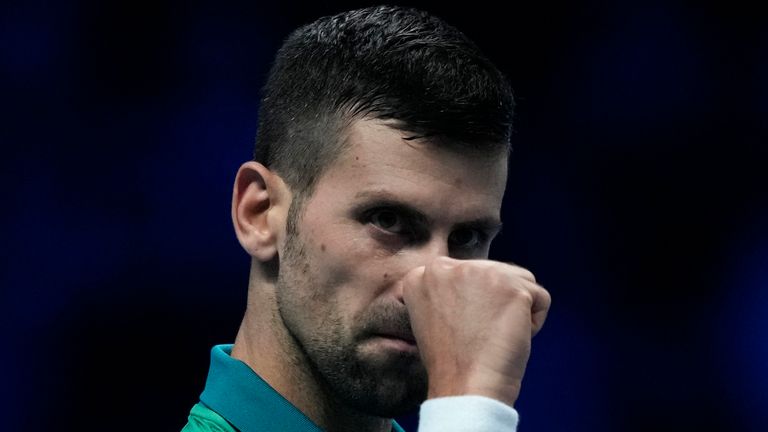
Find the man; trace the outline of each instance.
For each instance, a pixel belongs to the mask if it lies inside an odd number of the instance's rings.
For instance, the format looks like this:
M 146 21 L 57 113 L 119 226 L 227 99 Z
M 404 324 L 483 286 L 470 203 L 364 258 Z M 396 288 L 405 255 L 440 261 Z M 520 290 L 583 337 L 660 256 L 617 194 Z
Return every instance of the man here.
M 500 229 L 500 209 L 505 186 L 513 100 L 505 78 L 462 33 L 423 12 L 392 7 L 375 7 L 324 18 L 293 32 L 276 56 L 261 105 L 255 159 L 239 168 L 234 186 L 232 214 L 238 240 L 252 258 L 247 309 L 234 345 L 214 347 L 208 380 L 199 404 L 193 408 L 185 431 L 379 431 L 402 430 L 391 418 L 421 406 L 420 431 L 480 431 L 515 430 L 518 416 L 514 408 L 530 349 L 531 337 L 541 328 L 550 304 L 549 296 L 527 269 L 487 260 L 490 242 Z

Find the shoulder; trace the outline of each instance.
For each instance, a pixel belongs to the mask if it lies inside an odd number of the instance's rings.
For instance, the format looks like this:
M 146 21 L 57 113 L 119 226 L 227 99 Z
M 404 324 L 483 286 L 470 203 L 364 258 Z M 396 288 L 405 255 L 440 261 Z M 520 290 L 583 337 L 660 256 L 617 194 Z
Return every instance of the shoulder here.
M 237 432 L 237 430 L 218 414 L 201 403 L 197 403 L 191 410 L 188 418 L 188 422 L 184 427 L 181 432 Z

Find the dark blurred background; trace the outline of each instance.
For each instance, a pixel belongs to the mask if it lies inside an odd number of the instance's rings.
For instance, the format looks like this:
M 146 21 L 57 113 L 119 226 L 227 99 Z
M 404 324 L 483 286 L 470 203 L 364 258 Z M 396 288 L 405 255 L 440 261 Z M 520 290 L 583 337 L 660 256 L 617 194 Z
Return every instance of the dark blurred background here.
M 476 41 L 510 78 L 518 100 L 514 156 L 505 207 L 505 231 L 494 247 L 494 257 L 530 267 L 555 298 L 547 325 L 537 338 L 520 400 L 521 431 L 768 431 L 768 18 L 759 8 L 736 2 L 648 1 L 632 2 L 587 1 L 492 3 L 411 2 L 453 23 Z M 240 163 L 251 157 L 260 88 L 274 53 L 290 30 L 317 17 L 368 4 L 360 2 L 303 3 L 123 1 L 15 1 L 0 5 L 0 66 L 2 203 L 0 241 L 1 424 L 2 431 L 94 431 L 179 430 L 203 386 L 212 344 L 232 342 L 244 309 L 249 260 L 234 238 L 229 212 L 232 179 Z

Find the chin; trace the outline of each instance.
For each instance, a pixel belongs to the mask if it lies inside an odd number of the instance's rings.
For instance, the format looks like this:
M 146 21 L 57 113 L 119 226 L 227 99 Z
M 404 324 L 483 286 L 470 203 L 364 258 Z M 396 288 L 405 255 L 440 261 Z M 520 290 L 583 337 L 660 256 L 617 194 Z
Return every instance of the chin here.
M 371 362 L 363 362 L 364 375 L 358 382 L 354 404 L 358 410 L 367 414 L 381 417 L 390 418 L 406 414 L 418 408 L 421 403 L 426 399 L 427 391 L 427 374 L 418 355 L 385 353 L 383 356 L 379 356 Z
M 404 383 L 402 379 L 397 382 L 390 382 L 384 381 L 379 383 L 375 388 L 371 388 L 353 400 L 349 400 L 349 405 L 359 411 L 368 415 L 385 418 L 391 418 L 407 414 L 417 409 L 426 397 L 426 386 L 423 388 L 415 388 L 409 383 Z

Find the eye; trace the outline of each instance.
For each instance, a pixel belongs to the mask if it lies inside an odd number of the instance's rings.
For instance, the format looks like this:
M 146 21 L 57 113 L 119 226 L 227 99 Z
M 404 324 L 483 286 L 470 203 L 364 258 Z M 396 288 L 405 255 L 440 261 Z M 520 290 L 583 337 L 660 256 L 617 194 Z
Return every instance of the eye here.
M 401 234 L 405 232 L 406 227 L 402 217 L 395 211 L 387 209 L 380 209 L 372 212 L 369 216 L 370 223 L 385 231 L 397 234 Z
M 484 240 L 484 234 L 476 229 L 464 228 L 452 232 L 449 236 L 448 240 L 450 245 L 453 247 L 463 249 L 474 249 L 480 246 L 480 245 Z

